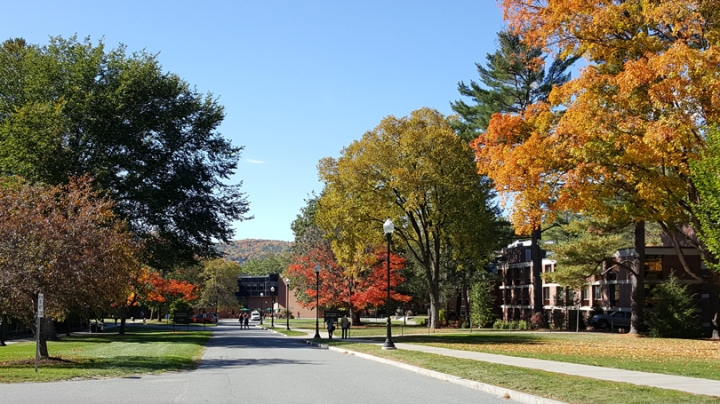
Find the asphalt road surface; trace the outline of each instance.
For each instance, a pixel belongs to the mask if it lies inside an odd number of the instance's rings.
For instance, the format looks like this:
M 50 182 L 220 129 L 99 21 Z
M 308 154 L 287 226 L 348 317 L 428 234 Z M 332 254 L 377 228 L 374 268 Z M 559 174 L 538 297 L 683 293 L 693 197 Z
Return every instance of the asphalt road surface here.
M 109 379 L 40 383 L 0 384 L 0 403 L 38 403 L 67 404 L 122 403 L 140 404 L 149 403 L 264 403 L 318 403 L 351 404 L 364 403 L 381 404 L 508 403 L 512 401 L 453 384 L 430 378 L 392 366 L 307 345 L 300 341 L 255 328 L 241 330 L 236 326 L 228 324 L 218 326 L 198 369 L 193 371 Z

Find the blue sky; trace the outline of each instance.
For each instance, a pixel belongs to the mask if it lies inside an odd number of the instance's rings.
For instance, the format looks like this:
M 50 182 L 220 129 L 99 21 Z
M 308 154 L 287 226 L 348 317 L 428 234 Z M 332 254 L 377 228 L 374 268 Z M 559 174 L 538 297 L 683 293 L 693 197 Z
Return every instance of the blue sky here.
M 103 38 L 109 49 L 123 42 L 130 52 L 144 49 L 156 54 L 164 69 L 177 74 L 202 92 L 212 92 L 227 111 L 220 133 L 245 148 L 234 182 L 242 180 L 254 220 L 236 223 L 236 239 L 253 238 L 293 241 L 290 226 L 310 192 L 323 189 L 317 178 L 316 163 L 325 156 L 338 157 L 342 149 L 389 115 L 404 116 L 425 105 L 451 115 L 450 101 L 458 99 L 457 82 L 477 80 L 476 62 L 484 63 L 486 54 L 495 51 L 495 34 L 505 26 L 495 0 L 455 1 L 214 1 L 4 1 L 0 40 L 21 37 L 31 43 L 46 44 L 50 35 L 89 37 L 94 41 Z

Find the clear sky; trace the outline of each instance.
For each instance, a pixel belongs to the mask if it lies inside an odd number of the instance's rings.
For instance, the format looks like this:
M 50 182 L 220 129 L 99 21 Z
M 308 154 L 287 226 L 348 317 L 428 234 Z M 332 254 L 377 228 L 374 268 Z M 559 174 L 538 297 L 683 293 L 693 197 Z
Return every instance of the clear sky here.
M 236 239 L 252 238 L 293 241 L 290 226 L 310 192 L 323 189 L 317 178 L 316 163 L 325 156 L 338 157 L 342 149 L 374 127 L 387 115 L 404 116 L 425 105 L 451 115 L 450 101 L 458 100 L 457 82 L 478 80 L 475 63 L 485 63 L 485 54 L 494 52 L 496 33 L 505 26 L 495 0 L 391 1 L 303 1 L 299 0 L 154 1 L 19 1 L 3 0 L 2 7 L 3 21 L 0 25 L 0 40 L 21 37 L 34 44 L 46 44 L 50 35 L 89 37 L 94 41 L 103 38 L 108 49 L 124 43 L 130 52 L 144 49 L 157 56 L 165 70 L 176 73 L 200 91 L 213 93 L 226 109 L 226 117 L 219 131 L 236 145 L 245 146 L 234 182 L 242 180 L 254 219 L 236 224 Z

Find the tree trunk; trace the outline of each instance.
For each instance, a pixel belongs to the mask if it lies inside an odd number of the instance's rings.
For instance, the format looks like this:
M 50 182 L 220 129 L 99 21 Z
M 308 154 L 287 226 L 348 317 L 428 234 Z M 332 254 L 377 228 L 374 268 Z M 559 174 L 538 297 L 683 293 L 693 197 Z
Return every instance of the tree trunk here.
M 712 284 L 709 289 L 710 299 L 709 303 L 711 308 L 714 312 L 712 316 L 711 325 L 711 338 L 715 340 L 720 339 L 720 285 L 716 284 Z
M 533 301 L 533 313 L 543 312 L 542 280 L 541 278 L 542 268 L 542 258 L 539 243 L 540 238 L 541 240 L 541 230 L 539 227 L 531 232 L 531 248 L 532 270 Z
M 635 272 L 631 277 L 631 283 L 632 287 L 631 296 L 631 324 L 629 334 L 639 334 L 642 330 L 644 319 L 644 276 L 645 254 L 645 223 L 642 221 L 635 223 L 635 245 L 636 259 Z
M 362 325 L 361 318 L 361 311 L 359 310 L 355 310 L 351 308 L 350 310 L 351 314 L 352 327 L 353 326 L 360 326 Z
M 119 335 L 125 335 L 127 313 L 126 310 L 122 310 L 120 314 L 121 318 L 120 317 L 120 322 Z
M 48 335 L 48 323 L 46 318 L 42 318 L 39 323 L 40 325 L 40 329 L 35 331 L 36 339 L 39 332 L 39 345 L 38 343 L 39 350 L 39 354 L 40 358 L 45 359 L 49 358 L 49 354 L 47 345 Z

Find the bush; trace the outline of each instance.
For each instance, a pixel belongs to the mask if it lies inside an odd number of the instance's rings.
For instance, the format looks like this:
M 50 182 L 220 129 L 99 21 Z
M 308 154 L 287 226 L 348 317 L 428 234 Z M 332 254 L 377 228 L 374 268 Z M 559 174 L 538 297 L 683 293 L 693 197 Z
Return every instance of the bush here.
M 535 312 L 532 316 L 530 320 L 531 328 L 534 329 L 547 328 L 547 322 L 544 315 L 540 312 Z
M 447 321 L 446 313 L 445 309 L 441 309 L 439 310 L 438 319 L 440 322 Z
M 656 337 L 677 338 L 695 338 L 702 336 L 702 329 L 699 317 L 695 311 L 695 306 L 693 302 L 694 296 L 687 293 L 687 285 L 680 284 L 672 273 L 669 282 L 657 285 L 653 291 L 653 298 L 657 301 L 652 312 L 648 313 L 647 320 L 650 336 Z
M 172 302 L 169 308 L 171 314 L 180 313 L 187 313 L 189 316 L 192 312 L 192 306 L 185 299 L 179 299 L 173 302 Z
M 493 324 L 493 329 L 503 329 L 504 321 L 500 319 L 497 319 Z
M 529 330 L 530 328 L 529 324 L 528 322 L 524 320 L 521 320 L 517 322 L 517 329 L 522 330 Z
M 493 312 L 494 308 L 495 298 L 493 292 L 498 281 L 496 276 L 490 273 L 482 272 L 479 279 L 474 282 L 469 292 L 471 304 L 470 307 L 471 322 L 479 327 L 485 327 L 493 322 L 496 316 Z

